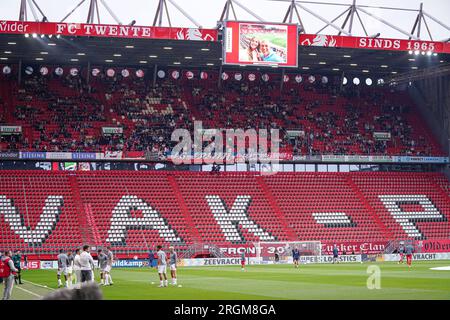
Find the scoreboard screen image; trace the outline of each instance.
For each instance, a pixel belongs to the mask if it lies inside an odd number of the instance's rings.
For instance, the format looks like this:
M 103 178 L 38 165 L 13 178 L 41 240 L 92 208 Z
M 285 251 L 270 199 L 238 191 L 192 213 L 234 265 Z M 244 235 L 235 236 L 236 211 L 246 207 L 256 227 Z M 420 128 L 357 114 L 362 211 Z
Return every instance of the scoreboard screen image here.
M 282 67 L 297 67 L 298 55 L 298 27 L 294 24 L 272 24 L 253 22 L 225 21 L 223 64 L 254 65 L 276 65 Z

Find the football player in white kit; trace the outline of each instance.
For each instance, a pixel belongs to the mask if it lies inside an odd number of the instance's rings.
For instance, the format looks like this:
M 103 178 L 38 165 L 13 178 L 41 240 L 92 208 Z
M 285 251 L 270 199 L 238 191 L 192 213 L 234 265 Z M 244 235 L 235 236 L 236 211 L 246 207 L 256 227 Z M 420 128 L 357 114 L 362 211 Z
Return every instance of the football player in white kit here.
M 73 251 L 69 249 L 67 253 L 68 260 L 67 271 L 67 276 L 68 288 L 71 288 L 73 283 L 73 275 L 74 257 L 72 252 Z
M 111 275 L 111 271 L 114 260 L 114 257 L 110 247 L 108 246 L 105 253 L 107 257 L 107 264 L 105 268 L 104 269 L 104 284 L 107 285 L 113 285 L 113 283 Z
M 169 259 L 170 268 L 172 281 L 172 285 L 177 285 L 177 270 L 176 266 L 177 262 L 177 254 L 175 251 L 173 246 L 169 247 L 170 252 Z
M 80 257 L 81 251 L 78 247 L 75 252 L 75 254 L 73 266 L 73 270 L 75 274 L 76 278 L 76 283 L 78 288 L 81 284 L 81 272 Z
M 158 266 L 158 272 L 160 280 L 160 284 L 159 287 L 166 287 L 168 286 L 168 282 L 166 272 L 167 260 L 165 252 L 162 250 L 162 246 L 158 245 L 160 246 L 157 246 Z
M 58 288 L 62 287 L 61 274 L 65 275 L 64 276 L 65 282 L 65 286 L 68 287 L 67 275 L 68 275 L 67 269 L 68 265 L 68 256 L 65 254 L 63 248 L 62 250 L 61 248 L 60 253 L 57 257 L 58 268 L 57 272 Z
M 98 252 L 98 264 L 100 271 L 101 286 L 102 285 L 108 285 L 106 281 L 105 280 L 105 270 L 107 266 L 107 262 L 108 258 L 106 254 L 102 252 L 102 249 L 99 249 Z

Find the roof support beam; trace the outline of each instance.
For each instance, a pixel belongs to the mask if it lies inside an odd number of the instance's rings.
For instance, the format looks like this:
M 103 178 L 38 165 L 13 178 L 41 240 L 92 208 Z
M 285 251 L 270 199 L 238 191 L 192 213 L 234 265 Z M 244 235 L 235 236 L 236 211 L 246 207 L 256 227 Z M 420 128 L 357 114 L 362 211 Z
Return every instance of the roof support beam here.
M 225 4 L 220 18 L 219 21 L 224 21 L 229 20 L 230 11 L 230 7 L 231 9 L 235 20 L 237 20 L 236 12 L 235 12 L 233 3 L 234 4 L 235 4 L 241 8 L 249 14 L 258 20 L 264 23 L 264 19 L 259 16 L 248 8 L 236 0 L 227 0 Z
M 27 0 L 29 6 L 31 10 L 33 16 L 36 22 L 39 22 L 40 20 L 34 7 L 32 2 L 30 1 L 32 0 Z
M 98 0 L 90 0 L 89 8 L 87 17 L 86 22 L 91 24 L 94 23 L 95 17 L 97 18 L 97 23 L 101 24 L 100 16 L 100 12 L 98 2 Z M 118 25 L 122 25 L 122 23 L 119 19 L 107 4 L 104 0 L 99 0 L 108 12 Z M 81 0 L 75 7 L 75 8 L 70 11 L 60 22 L 63 22 L 77 10 L 86 0 Z
M 423 17 L 423 21 L 426 27 L 428 35 L 429 35 L 431 41 L 433 41 L 433 38 L 429 28 L 426 20 L 424 16 Z
M 295 11 L 301 29 L 300 32 L 306 33 L 305 28 L 304 26 L 301 18 L 296 5 L 296 1 L 295 0 L 291 0 L 291 4 L 289 6 L 285 16 L 283 20 L 283 23 L 288 23 L 286 22 L 292 23 L 293 21 L 293 14 Z
M 421 36 L 421 24 L 423 19 L 424 21 L 423 10 L 423 3 L 420 3 L 420 5 L 419 12 L 417 16 L 411 32 L 413 35 L 417 27 L 417 36 L 420 40 Z M 429 31 L 429 35 L 432 40 L 432 37 L 430 33 Z M 408 38 L 411 39 L 411 37 Z
M 398 27 L 379 17 L 361 8 L 361 6 L 357 6 L 357 9 L 362 12 L 381 22 L 386 25 L 396 30 L 401 33 L 406 35 L 416 40 L 420 40 L 416 36 Z
M 87 24 L 92 24 L 94 19 L 95 13 L 96 0 L 90 0 L 90 2 L 88 14 L 86 21 Z
M 19 21 L 27 21 L 27 7 L 26 0 L 21 0 L 19 15 Z
M 293 8 L 295 5 L 295 0 L 292 0 L 291 4 L 289 8 L 283 21 L 283 22 L 287 22 L 286 21 L 289 14 L 289 23 L 292 23 L 293 12 Z
M 347 10 L 349 10 L 347 15 L 341 27 L 341 29 L 344 29 L 347 23 L 353 12 L 353 11 L 352 7 L 348 7 L 350 8 Z M 340 32 L 339 30 L 338 35 L 341 35 L 341 31 Z
M 67 14 L 60 22 L 64 22 L 72 13 L 73 15 L 73 12 L 77 10 L 86 0 L 81 0 L 79 4 L 78 2 L 78 5 Z
M 334 23 L 337 20 L 350 10 L 350 8 L 347 8 L 347 9 L 335 18 L 332 20 L 330 21 Z M 329 26 L 328 24 L 326 25 L 318 31 L 315 33 L 318 34 Z
M 352 34 L 352 30 L 354 15 L 356 11 L 356 0 L 353 0 L 353 3 L 351 7 L 351 11 L 350 22 L 349 29 L 348 29 L 350 34 Z
M 318 14 L 307 8 L 297 2 L 297 6 L 309 13 L 318 19 L 326 23 L 328 27 L 329 26 L 330 26 L 343 33 L 349 36 L 351 36 L 351 34 L 341 28 L 330 21 L 324 18 Z
M 98 6 L 98 2 L 97 1 L 95 5 L 96 7 L 97 21 L 98 25 L 99 24 L 101 23 L 100 18 L 99 10 Z
M 417 37 L 420 39 L 421 30 L 422 14 L 423 3 L 420 3 L 420 10 L 418 16 L 419 16 L 418 27 L 417 33 Z
M 172 26 L 171 21 L 167 5 L 167 2 L 164 0 L 159 0 L 159 1 L 153 24 L 153 26 L 156 26 L 157 23 L 159 27 L 161 27 L 163 23 L 163 19 L 164 11 L 170 28 Z
M 300 15 L 298 11 L 298 9 L 296 5 L 294 8 L 299 22 L 302 30 L 300 31 L 306 33 L 306 28 L 305 28 Z
M 163 15 L 165 10 L 167 21 L 168 19 L 169 26 L 171 26 L 170 14 L 169 13 L 167 2 L 168 2 L 174 6 L 180 13 L 194 24 L 197 28 L 201 28 L 201 25 L 191 16 L 183 9 L 173 0 L 159 0 L 158 6 L 155 15 L 153 26 L 157 26 L 155 25 L 158 24 L 158 26 L 162 26 L 163 22 Z
M 43 18 L 43 22 L 45 18 L 46 22 L 47 21 L 47 17 L 46 16 L 39 6 L 36 2 L 36 0 L 32 0 L 32 2 L 34 5 L 38 10 L 42 16 Z
M 356 14 L 360 23 L 362 27 L 366 37 L 368 37 L 369 36 L 367 32 L 363 22 L 357 10 L 356 9 Z
M 164 2 L 164 6 L 166 14 L 166 17 L 168 21 L 169 27 L 173 27 L 172 26 L 169 13 L 168 11 L 167 2 Z
M 415 20 L 414 24 L 411 31 L 411 34 L 414 34 L 416 28 L 420 18 L 418 14 Z M 408 38 L 411 39 L 411 37 Z
M 238 0 L 231 0 L 231 2 L 233 2 L 238 6 L 240 7 L 245 11 L 254 17 L 258 20 L 262 22 L 265 20 L 252 11 L 245 6 L 241 4 Z
M 28 21 L 27 8 L 27 4 L 29 8 L 30 9 L 35 21 L 37 22 L 41 21 L 41 19 L 38 14 L 36 10 L 37 9 L 42 16 L 42 22 L 43 21 L 47 21 L 47 19 L 45 15 L 41 9 L 38 5 L 35 0 L 21 0 L 20 4 L 19 15 L 19 21 Z
M 228 20 L 229 16 L 229 8 L 230 2 L 231 1 L 227 0 L 225 4 L 220 17 L 219 20 L 220 21 Z
M 357 0 L 352 0 L 351 4 L 324 2 L 320 0 L 265 0 L 260 2 L 268 1 L 282 3 L 288 3 L 289 5 L 283 19 L 283 23 L 295 23 L 296 18 L 300 26 L 300 32 L 306 33 L 305 25 L 303 24 L 299 10 L 304 10 L 303 14 L 308 13 L 326 24 L 325 27 L 321 28 L 317 33 L 321 32 L 329 26 L 337 30 L 338 35 L 345 34 L 343 35 L 352 36 L 354 31 L 354 22 L 357 17 L 366 37 L 368 35 L 365 24 L 368 23 L 361 18 L 360 11 L 404 35 L 409 39 L 420 40 L 424 33 L 424 25 L 426 30 L 426 36 L 433 41 L 432 29 L 428 23 L 430 19 L 450 32 L 450 27 L 444 23 L 423 10 L 423 2 L 418 9 L 400 8 L 386 6 L 364 5 L 357 4 Z M 389 21 L 383 19 L 381 15 L 378 16 L 368 11 L 370 8 L 394 11 L 393 10 L 416 13 L 411 32 L 402 29 Z M 185 17 L 198 28 L 202 26 L 198 21 L 179 5 L 177 0 L 158 0 L 158 7 L 153 24 L 155 26 L 163 26 L 164 13 L 166 15 L 169 25 L 172 25 L 168 8 L 171 4 Z M 226 0 L 221 14 L 220 21 L 232 19 L 237 20 L 235 5 L 239 7 L 258 21 L 265 22 L 263 18 L 254 12 L 252 7 L 245 6 L 241 0 Z M 28 9 L 32 14 L 34 20 L 43 22 L 48 21 L 46 16 L 37 3 L 37 0 L 20 0 L 19 21 L 28 21 Z M 101 23 L 100 2 L 103 6 L 108 12 L 118 25 L 123 25 L 118 17 L 109 6 L 106 0 L 89 0 L 89 10 L 86 21 L 89 23 Z M 309 9 L 309 5 L 334 6 L 339 6 L 346 7 L 346 10 L 331 21 L 321 15 L 320 10 Z M 86 0 L 79 0 L 79 3 L 60 21 L 65 22 L 74 12 L 86 2 Z M 347 13 L 344 23 L 340 26 L 334 23 L 339 19 Z
M 162 0 L 159 0 L 158 6 L 156 11 L 153 23 L 153 26 L 156 26 L 158 19 L 159 16 L 159 25 L 163 24 L 162 23 L 162 14 L 160 14 L 162 6 Z
M 427 12 L 423 11 L 422 11 L 425 16 L 426 16 L 443 27 L 448 30 L 450 31 L 450 27 L 446 25 L 442 22 L 436 18 L 428 14 Z
M 231 1 L 231 7 L 233 15 L 237 21 L 237 16 L 235 11 L 233 3 Z
M 122 23 L 112 10 L 110 8 L 104 0 L 100 0 L 100 1 L 102 4 L 113 18 L 116 22 L 117 24 L 122 25 Z
M 173 0 L 166 0 L 168 1 L 181 13 L 189 20 L 198 28 L 201 28 L 201 25 L 191 16 L 184 10 Z M 167 11 L 167 8 L 166 9 Z

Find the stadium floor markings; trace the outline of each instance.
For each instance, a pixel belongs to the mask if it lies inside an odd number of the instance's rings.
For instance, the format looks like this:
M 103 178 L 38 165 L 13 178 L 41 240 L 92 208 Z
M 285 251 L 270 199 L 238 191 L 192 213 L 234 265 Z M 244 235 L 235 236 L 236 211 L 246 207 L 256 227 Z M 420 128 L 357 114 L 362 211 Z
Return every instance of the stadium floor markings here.
M 21 290 L 29 294 L 39 298 L 42 298 L 43 296 L 28 290 L 18 286 L 16 286 L 16 290 L 17 289 Z
M 279 281 L 259 279 L 231 279 L 222 277 L 204 277 L 191 275 L 182 281 L 185 288 L 208 291 L 218 291 L 226 293 L 248 294 L 265 298 L 286 299 L 284 298 L 296 299 L 313 297 L 317 299 L 332 299 L 341 292 L 352 292 L 352 296 L 344 299 L 358 299 L 361 293 L 367 293 L 367 289 L 365 281 L 360 281 L 351 285 L 340 285 L 337 287 L 333 284 L 328 284 L 313 282 L 299 282 L 296 287 L 288 288 L 285 287 L 285 281 Z M 384 290 L 369 293 L 372 298 L 379 299 L 384 299 L 387 290 L 392 295 L 400 298 L 404 295 L 410 293 L 410 294 L 430 292 L 434 292 L 437 290 L 410 289 L 389 287 Z M 133 279 L 132 282 L 141 282 L 150 284 L 152 280 L 146 280 L 142 279 L 138 280 Z M 258 283 L 258 288 L 252 288 L 256 280 Z M 276 293 L 272 290 L 274 287 L 281 288 Z M 157 287 L 157 282 L 156 280 L 152 287 Z M 210 282 L 211 286 L 205 285 L 205 282 Z M 308 291 L 308 297 L 305 296 L 305 291 Z M 222 284 L 218 288 L 217 283 Z
M 36 290 L 36 287 L 25 283 L 21 285 L 14 285 L 13 289 L 12 298 L 14 300 L 31 300 L 40 299 L 44 297 L 49 291 L 44 291 L 40 289 Z
M 12 300 L 29 300 L 40 299 L 50 292 L 55 289 L 26 280 L 22 280 L 24 284 L 20 285 L 14 285 L 13 289 Z
M 332 284 L 314 283 L 297 283 L 297 286 L 286 288 L 280 281 L 275 281 L 261 280 L 258 285 L 258 288 L 252 288 L 253 281 L 249 280 L 236 280 L 223 285 L 224 278 L 203 277 L 202 280 L 217 280 L 223 284 L 219 287 L 214 284 L 208 286 L 204 284 L 199 284 L 198 279 L 184 279 L 183 282 L 184 287 L 198 290 L 251 295 L 263 299 L 329 299 L 335 299 L 337 295 L 353 292 L 351 296 L 345 297 L 342 299 L 365 299 L 368 297 L 362 298 L 360 294 L 369 294 L 371 299 L 385 299 L 387 291 L 395 298 L 407 298 L 407 294 L 423 293 L 427 292 L 432 293 L 437 290 L 408 289 L 402 288 L 395 288 L 389 287 L 384 290 L 367 292 L 369 291 L 363 283 L 356 285 L 341 285 L 338 287 Z M 274 292 L 273 288 L 281 288 Z M 143 280 L 141 282 L 148 282 Z
M 430 270 L 446 271 L 450 271 L 450 266 L 446 266 L 444 267 L 438 267 L 430 268 Z
M 190 299 L 208 300 L 221 298 L 234 300 L 247 299 L 311 299 L 316 300 L 345 299 L 365 300 L 392 299 L 408 300 L 413 299 L 450 299 L 450 278 L 445 272 L 435 272 L 429 268 L 447 266 L 448 262 L 417 262 L 410 271 L 404 266 L 386 262 L 382 263 L 369 263 L 379 265 L 382 271 L 381 290 L 369 290 L 366 283 L 368 275 L 366 271 L 369 264 L 346 264 L 325 266 L 321 265 L 310 265 L 301 270 L 294 270 L 292 266 L 249 266 L 247 272 L 241 272 L 240 267 L 230 266 L 194 268 L 179 268 L 178 281 L 182 288 L 172 287 L 165 289 L 158 288 L 159 281 L 157 273 L 154 269 L 140 268 L 129 269 L 125 268 L 115 269 L 112 275 L 114 279 L 115 285 L 111 287 L 102 287 L 105 299 L 135 299 L 139 300 Z M 37 284 L 48 285 L 53 288 L 48 288 L 37 286 L 29 288 L 30 282 L 24 288 L 40 295 L 45 295 L 56 287 L 53 271 L 37 270 L 28 274 L 30 280 Z M 36 299 L 38 298 L 17 289 L 16 293 L 23 299 Z M 98 276 L 96 272 L 96 281 Z
M 53 290 L 57 290 L 56 289 L 43 285 L 32 282 L 27 280 L 23 280 L 23 282 L 32 284 L 32 285 L 47 289 L 55 291 Z

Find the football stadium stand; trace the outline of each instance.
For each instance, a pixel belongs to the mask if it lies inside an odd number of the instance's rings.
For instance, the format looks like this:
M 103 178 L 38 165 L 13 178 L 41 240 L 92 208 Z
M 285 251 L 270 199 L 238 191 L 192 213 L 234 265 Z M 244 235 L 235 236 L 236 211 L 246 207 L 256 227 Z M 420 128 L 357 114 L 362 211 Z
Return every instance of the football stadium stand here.
M 282 91 L 274 89 L 276 85 L 262 81 L 224 81 L 221 88 L 216 87 L 218 74 L 211 73 L 208 80 L 166 79 L 158 81 L 155 86 L 148 80 L 98 76 L 88 85 L 78 77 L 73 77 L 69 75 L 65 77 L 51 76 L 47 77 L 31 76 L 24 79 L 24 84 L 19 87 L 16 81 L 0 75 L 2 104 L 1 124 L 22 126 L 22 136 L 1 136 L 0 150 L 17 151 L 83 151 L 87 152 L 118 151 L 149 151 L 167 155 L 174 143 L 170 142 L 171 134 L 175 127 L 192 129 L 195 120 L 201 120 L 204 128 L 240 128 L 244 129 L 277 128 L 281 131 L 280 150 L 287 151 L 295 155 L 381 155 L 442 156 L 443 152 L 436 140 L 423 123 L 414 103 L 406 92 L 392 91 L 388 88 L 346 88 L 341 92 L 338 83 L 286 83 Z M 102 135 L 102 127 L 123 127 L 123 134 Z M 374 139 L 374 132 L 391 132 L 391 141 Z M 290 129 L 302 132 L 302 137 L 288 138 L 287 133 Z
M 2 170 L 0 174 L 0 212 L 1 248 L 14 248 L 29 252 L 45 254 L 87 243 L 97 246 L 111 245 L 116 252 L 142 252 L 160 243 L 173 245 L 182 250 L 199 243 L 224 246 L 249 244 L 260 241 L 362 241 L 385 242 L 401 238 L 426 239 L 448 239 L 450 208 L 450 184 L 444 174 L 435 172 L 281 172 L 275 175 L 265 175 L 253 172 L 233 172 L 145 171 L 45 172 L 34 170 Z M 0 79 L 0 124 L 22 126 L 22 135 L 1 135 L 0 151 L 104 152 L 108 151 L 137 152 L 152 152 L 164 160 L 173 146 L 171 134 L 175 127 L 193 130 L 194 121 L 201 120 L 204 128 L 281 129 L 280 149 L 295 155 L 347 155 L 444 156 L 443 150 L 421 119 L 413 101 L 406 92 L 394 91 L 388 87 L 342 88 L 338 82 L 286 82 L 281 90 L 275 90 L 273 82 L 255 81 L 222 81 L 221 87 L 217 86 L 218 74 L 210 73 L 208 79 L 159 79 L 154 83 L 148 79 L 99 76 L 92 78 L 89 85 L 80 77 L 73 77 L 66 69 L 68 76 L 24 76 L 21 87 L 13 77 L 2 75 Z M 390 140 L 376 140 L 374 132 L 390 132 Z M 120 127 L 124 131 L 105 135 L 102 127 Z M 288 130 L 302 132 L 300 137 L 290 138 Z
M 403 238 L 426 239 L 440 239 L 448 237 L 450 210 L 449 181 L 440 173 L 370 172 L 338 173 L 282 173 L 266 176 L 251 172 L 221 173 L 215 176 L 205 172 L 143 172 L 121 171 L 71 172 L 18 171 L 9 170 L 0 172 L 0 210 L 5 219 L 0 220 L 0 247 L 7 247 L 40 253 L 49 253 L 87 243 L 99 246 L 112 245 L 117 252 L 139 252 L 160 243 L 171 244 L 183 249 L 194 243 L 209 243 L 219 245 L 245 244 L 260 241 L 313 241 L 386 241 Z

